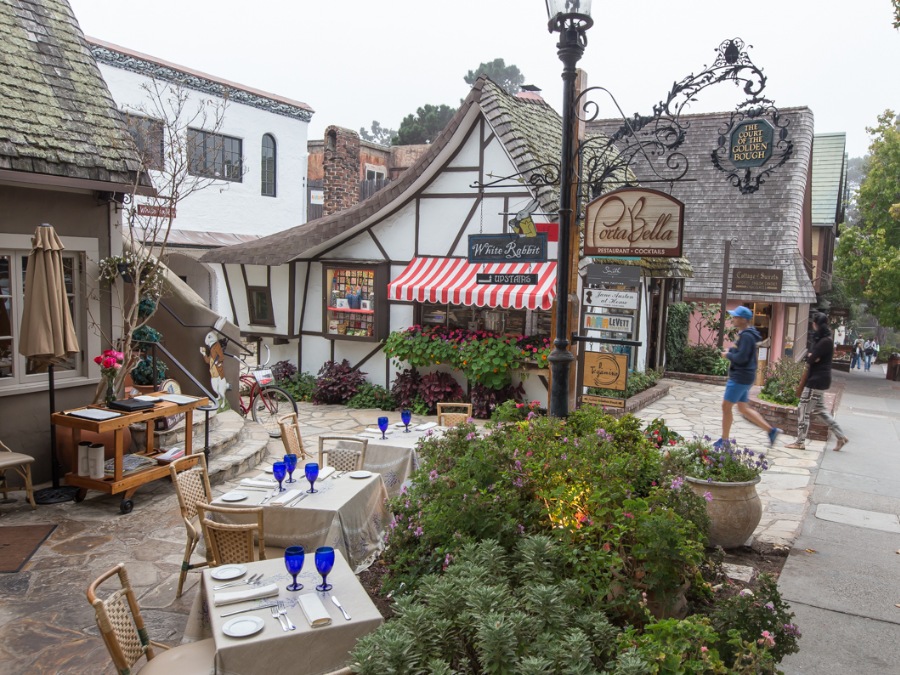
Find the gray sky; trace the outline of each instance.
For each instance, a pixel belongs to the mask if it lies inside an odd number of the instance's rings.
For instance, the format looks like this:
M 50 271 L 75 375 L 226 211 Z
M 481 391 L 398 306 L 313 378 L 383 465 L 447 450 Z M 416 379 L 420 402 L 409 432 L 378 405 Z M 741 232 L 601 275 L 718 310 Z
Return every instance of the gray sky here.
M 500 57 L 518 66 L 529 83 L 542 87 L 544 98 L 559 111 L 561 107 L 561 64 L 556 56 L 555 37 L 547 31 L 544 0 L 386 0 L 253 0 L 69 0 L 85 34 L 223 78 L 305 102 L 315 109 L 308 137 L 321 139 L 327 125 L 335 124 L 357 130 L 375 120 L 397 129 L 403 117 L 425 103 L 456 105 L 469 92 L 462 76 L 480 63 Z M 675 82 L 713 62 L 715 49 L 723 39 L 739 37 L 752 46 L 750 56 L 768 77 L 766 93 L 780 107 L 806 105 L 814 111 L 816 133 L 846 132 L 850 157 L 864 155 L 870 139 L 865 131 L 887 107 L 900 112 L 900 32 L 892 28 L 891 0 L 760 0 L 733 4 L 718 0 L 594 0 L 594 23 L 580 67 L 588 71 L 589 85 L 606 87 L 615 95 L 626 114 L 649 112 Z M 730 110 L 743 98 L 730 83 L 702 93 L 691 112 Z M 614 110 L 605 105 L 600 116 L 614 116 Z

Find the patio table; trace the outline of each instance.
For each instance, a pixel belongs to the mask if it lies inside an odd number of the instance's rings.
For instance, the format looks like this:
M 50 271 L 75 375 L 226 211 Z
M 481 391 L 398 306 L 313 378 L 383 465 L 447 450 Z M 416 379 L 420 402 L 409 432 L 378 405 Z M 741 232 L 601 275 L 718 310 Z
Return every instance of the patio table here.
M 398 495 L 410 476 L 420 466 L 416 449 L 420 440 L 429 437 L 443 435 L 443 428 L 418 431 L 413 428 L 406 434 L 402 428 L 392 427 L 392 432 L 383 440 L 379 435 L 368 433 L 356 434 L 360 438 L 368 438 L 368 443 L 364 468 L 382 475 L 388 494 L 392 497 Z

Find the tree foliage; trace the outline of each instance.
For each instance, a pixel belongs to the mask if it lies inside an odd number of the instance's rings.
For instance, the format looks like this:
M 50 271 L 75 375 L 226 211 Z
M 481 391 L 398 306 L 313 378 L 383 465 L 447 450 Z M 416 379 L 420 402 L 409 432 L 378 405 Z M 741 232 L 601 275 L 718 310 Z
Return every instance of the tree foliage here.
M 888 110 L 878 117 L 878 126 L 866 129 L 872 137 L 866 175 L 861 184 L 857 195 L 858 221 L 854 227 L 848 227 L 842 232 L 837 250 L 836 272 L 845 282 L 850 295 L 867 303 L 870 311 L 882 325 L 895 327 L 900 326 L 900 217 L 900 127 L 900 121 L 892 110 Z
M 464 77 L 464 81 L 472 87 L 480 75 L 485 75 L 511 95 L 517 94 L 524 82 L 524 76 L 514 64 L 507 66 L 503 58 L 497 58 L 492 61 L 479 64 L 475 70 L 470 70 Z
M 420 144 L 425 144 L 433 142 L 457 111 L 444 103 L 438 106 L 427 104 L 417 109 L 416 115 L 410 114 L 404 118 L 397 133 L 396 145 Z
M 369 131 L 364 127 L 360 127 L 359 132 L 361 138 L 366 141 L 388 146 L 392 144 L 398 132 L 394 129 L 383 127 L 377 120 L 373 120 Z

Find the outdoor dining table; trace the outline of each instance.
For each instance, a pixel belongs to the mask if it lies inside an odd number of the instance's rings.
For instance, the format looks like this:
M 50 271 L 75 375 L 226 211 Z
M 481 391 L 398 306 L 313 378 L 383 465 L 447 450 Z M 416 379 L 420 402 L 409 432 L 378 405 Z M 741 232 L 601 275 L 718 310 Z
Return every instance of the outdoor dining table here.
M 376 630 L 383 622 L 383 618 L 342 555 L 336 551 L 334 567 L 327 577 L 333 589 L 326 593 L 317 592 L 314 587 L 321 582 L 313 561 L 314 549 L 307 549 L 304 566 L 296 580 L 305 587 L 296 593 L 285 589 L 292 581 L 281 558 L 245 564 L 246 572 L 237 580 L 246 579 L 260 572 L 263 576 L 258 587 L 275 583 L 279 595 L 218 606 L 214 606 L 216 593 L 246 590 L 255 586 L 242 585 L 214 592 L 212 586 L 223 583 L 211 577 L 216 568 L 203 570 L 200 590 L 195 598 L 185 631 L 184 642 L 213 637 L 216 645 L 215 667 L 217 675 L 247 675 L 261 673 L 269 675 L 295 673 L 318 675 L 343 668 L 358 639 Z M 299 604 L 299 598 L 309 594 L 318 596 L 331 621 L 328 625 L 312 628 Z M 263 622 L 261 630 L 245 637 L 230 637 L 224 633 L 224 626 L 234 618 L 256 617 Z M 285 631 L 266 605 L 284 600 L 288 617 L 297 628 L 292 631 Z M 331 600 L 332 595 L 338 599 L 351 618 L 347 621 Z M 221 616 L 239 610 L 249 610 L 230 616 Z
M 284 483 L 284 487 L 295 493 L 299 500 L 287 506 L 272 504 L 272 499 L 263 504 L 265 542 L 267 546 L 282 547 L 301 545 L 309 552 L 320 546 L 331 546 L 342 553 L 356 573 L 369 568 L 383 548 L 385 530 L 390 520 L 386 502 L 388 497 L 381 474 L 375 473 L 363 478 L 352 478 L 347 472 L 334 479 L 335 474 L 315 482 L 316 493 L 306 493 L 310 486 L 301 473 L 295 473 L 296 483 Z M 247 496 L 239 501 L 227 501 L 228 495 L 223 495 L 213 501 L 216 506 L 239 508 L 257 506 L 272 494 L 271 490 L 239 485 L 232 491 Z M 216 518 L 225 522 L 239 523 L 252 521 L 252 517 L 237 515 L 224 517 L 217 513 Z M 253 480 L 264 482 L 273 480 L 271 475 L 262 474 Z
M 402 428 L 392 427 L 386 437 L 382 439 L 380 433 L 364 432 L 356 435 L 360 438 L 368 438 L 366 454 L 365 469 L 381 474 L 389 495 L 393 497 L 399 494 L 403 485 L 407 483 L 410 476 L 419 466 L 417 447 L 421 440 L 442 435 L 445 430 L 441 427 L 422 429 L 411 428 L 408 434 Z

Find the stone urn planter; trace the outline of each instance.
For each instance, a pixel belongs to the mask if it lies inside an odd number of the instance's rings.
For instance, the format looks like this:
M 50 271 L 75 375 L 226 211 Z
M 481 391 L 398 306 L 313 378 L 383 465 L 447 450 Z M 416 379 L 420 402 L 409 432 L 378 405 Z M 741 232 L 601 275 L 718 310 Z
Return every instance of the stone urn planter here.
M 739 482 L 720 482 L 688 477 L 684 479 L 696 494 L 702 496 L 708 491 L 713 498 L 705 504 L 711 522 L 709 536 L 710 545 L 725 548 L 734 548 L 743 545 L 751 535 L 759 523 L 762 515 L 762 506 L 755 487 L 761 479 L 758 475 L 753 481 Z

